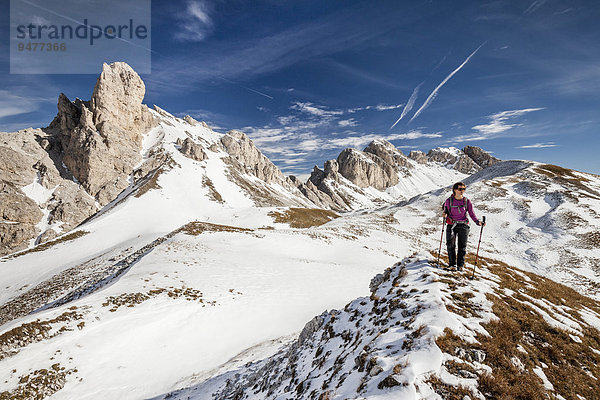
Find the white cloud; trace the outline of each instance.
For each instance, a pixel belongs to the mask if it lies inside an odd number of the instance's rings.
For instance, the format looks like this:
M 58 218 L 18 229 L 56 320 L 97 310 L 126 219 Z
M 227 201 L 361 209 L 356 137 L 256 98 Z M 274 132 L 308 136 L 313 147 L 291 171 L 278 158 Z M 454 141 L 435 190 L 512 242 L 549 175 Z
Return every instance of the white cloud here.
M 523 15 L 528 15 L 532 14 L 536 11 L 548 1 L 546 0 L 536 0 L 531 3 L 531 5 L 524 11 Z
M 296 101 L 289 107 L 290 115 L 283 115 L 275 118 L 271 124 L 257 127 L 247 126 L 239 129 L 250 137 L 258 148 L 262 151 L 273 161 L 282 166 L 289 166 L 307 164 L 311 158 L 316 157 L 334 150 L 341 150 L 348 147 L 362 148 L 373 140 L 381 139 L 390 141 L 397 140 L 413 140 L 425 138 L 437 138 L 442 137 L 441 133 L 425 133 L 418 130 L 403 133 L 383 134 L 363 134 L 349 130 L 359 124 L 355 118 L 343 118 L 358 111 L 358 108 L 341 110 L 309 102 Z M 402 107 L 402 105 L 390 105 L 381 104 L 360 107 L 361 110 L 383 111 Z
M 526 149 L 539 148 L 544 148 L 559 147 L 553 142 L 549 142 L 547 143 L 538 143 L 530 145 L 525 145 L 517 147 L 516 148 Z
M 198 42 L 203 40 L 211 31 L 213 27 L 213 22 L 209 14 L 211 12 L 207 2 L 202 0 L 188 0 L 185 12 L 180 13 L 178 16 L 180 22 L 181 30 L 175 32 L 175 39 L 182 41 L 189 41 Z
M 403 105 L 404 104 L 390 105 L 380 104 L 376 106 L 375 105 L 375 109 L 379 111 L 384 111 L 397 109 L 402 107 Z
M 392 110 L 400 108 L 404 105 L 402 104 L 380 104 L 376 105 L 370 105 L 351 108 L 345 110 L 345 112 L 350 114 L 355 113 L 361 111 L 371 110 L 384 111 Z
M 542 110 L 545 108 L 527 108 L 529 109 L 512 110 L 500 112 L 489 116 L 490 122 L 487 124 L 473 126 L 472 129 L 478 131 L 480 135 L 487 136 L 500 133 L 518 126 L 522 126 L 522 124 L 516 123 L 512 123 L 506 122 L 512 119 L 534 111 Z
M 38 110 L 38 101 L 28 98 L 16 95 L 6 90 L 0 90 L 0 118 L 23 114 L 32 112 Z
M 350 119 L 338 121 L 338 125 L 342 127 L 350 127 L 355 126 L 358 124 L 356 120 L 352 118 L 350 118 Z
M 389 141 L 398 140 L 413 140 L 423 138 L 438 138 L 443 136 L 439 133 L 423 133 L 419 131 L 413 131 L 403 134 L 377 135 L 379 134 L 353 135 L 329 140 L 321 139 L 313 139 L 309 141 L 311 146 L 315 146 L 315 148 L 330 149 L 342 149 L 348 147 L 361 148 L 374 140 L 385 140 Z
M 329 117 L 339 115 L 341 115 L 345 112 L 337 110 L 328 110 L 323 106 L 319 106 L 309 102 L 301 102 L 297 101 L 289 108 L 295 110 L 312 115 L 322 117 Z
M 171 57 L 164 57 L 153 62 L 151 83 L 172 91 L 178 91 L 191 85 L 221 77 L 232 79 L 243 76 L 245 80 L 250 77 L 276 71 L 294 64 L 359 46 L 390 31 L 398 28 L 398 19 L 396 13 L 382 13 L 379 8 L 365 5 L 344 9 L 296 24 L 292 24 L 288 29 L 265 35 L 258 32 L 236 41 L 223 42 L 216 46 L 208 46 L 200 52 L 187 52 Z M 212 26 L 196 35 L 194 30 L 181 30 L 181 40 L 200 39 L 212 31 Z M 201 21 L 186 10 L 178 16 L 183 23 L 197 21 L 200 27 L 204 27 Z M 215 25 L 215 19 L 209 2 L 197 2 L 208 6 L 205 12 Z M 358 17 L 376 23 L 376 25 L 350 23 Z M 177 69 L 177 74 L 172 73 Z

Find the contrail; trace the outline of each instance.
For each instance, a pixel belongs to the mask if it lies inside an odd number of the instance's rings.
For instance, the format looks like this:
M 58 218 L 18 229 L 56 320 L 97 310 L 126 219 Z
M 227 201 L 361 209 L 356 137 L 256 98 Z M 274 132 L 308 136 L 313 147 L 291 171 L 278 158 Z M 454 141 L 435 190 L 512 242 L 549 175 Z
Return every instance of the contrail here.
M 390 130 L 411 111 L 417 98 L 420 87 L 423 85 L 424 81 L 423 81 L 414 89 L 411 95 L 400 116 L 393 125 L 389 128 Z
M 229 83 L 240 86 L 245 89 L 270 99 L 272 100 L 274 99 L 273 97 L 261 92 L 256 90 L 239 84 L 235 82 L 230 80 L 223 77 L 218 77 L 221 79 Z
M 417 111 L 410 120 L 409 123 L 411 122 L 430 105 L 437 95 L 442 86 L 448 82 L 453 76 L 465 66 L 468 62 L 486 42 L 484 42 L 472 53 L 468 56 L 464 62 L 444 79 L 432 92 L 423 104 Z

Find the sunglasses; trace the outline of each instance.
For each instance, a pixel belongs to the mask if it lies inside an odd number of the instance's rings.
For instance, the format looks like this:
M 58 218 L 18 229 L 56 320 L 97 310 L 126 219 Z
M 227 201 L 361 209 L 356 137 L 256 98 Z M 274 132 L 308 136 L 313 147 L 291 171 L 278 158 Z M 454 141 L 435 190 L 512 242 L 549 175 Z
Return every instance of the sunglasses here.
M 467 189 L 464 187 L 460 188 L 457 188 L 458 191 L 464 191 Z

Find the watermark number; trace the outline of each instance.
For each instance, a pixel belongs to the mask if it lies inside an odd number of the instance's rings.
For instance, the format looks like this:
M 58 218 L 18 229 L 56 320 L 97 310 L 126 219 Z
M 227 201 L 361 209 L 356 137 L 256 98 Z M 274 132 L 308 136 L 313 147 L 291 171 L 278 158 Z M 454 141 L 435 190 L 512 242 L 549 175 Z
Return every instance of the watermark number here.
M 25 51 L 34 52 L 38 51 L 43 52 L 41 51 L 54 52 L 64 52 L 67 50 L 66 43 L 55 43 L 33 42 L 19 42 L 17 46 L 18 51 Z

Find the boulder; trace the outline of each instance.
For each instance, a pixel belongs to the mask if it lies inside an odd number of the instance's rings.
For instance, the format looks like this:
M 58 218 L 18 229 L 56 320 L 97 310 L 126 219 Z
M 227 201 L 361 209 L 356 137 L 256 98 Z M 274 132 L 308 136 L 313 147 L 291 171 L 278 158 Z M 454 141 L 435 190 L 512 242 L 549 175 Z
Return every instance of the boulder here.
M 188 137 L 180 143 L 180 152 L 187 157 L 197 161 L 202 161 L 206 159 L 208 155 L 204 151 L 202 146 L 196 143 Z

